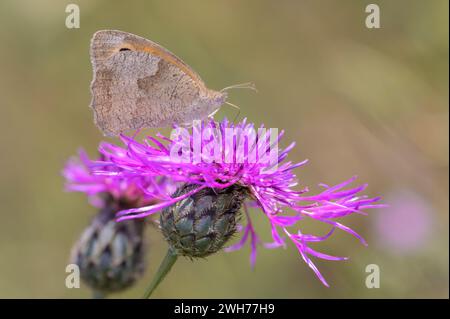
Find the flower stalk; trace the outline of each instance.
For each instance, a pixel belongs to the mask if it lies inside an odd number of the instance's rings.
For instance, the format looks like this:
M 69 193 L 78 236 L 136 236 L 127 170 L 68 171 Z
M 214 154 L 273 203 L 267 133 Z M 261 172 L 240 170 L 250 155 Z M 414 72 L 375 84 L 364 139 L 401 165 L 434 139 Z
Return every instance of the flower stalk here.
M 177 260 L 178 259 L 178 255 L 176 253 L 173 249 L 169 247 L 169 248 L 166 255 L 160 265 L 160 266 L 151 283 L 147 288 L 145 293 L 143 297 L 145 299 L 149 299 L 154 291 L 159 285 L 163 280 L 169 272 Z

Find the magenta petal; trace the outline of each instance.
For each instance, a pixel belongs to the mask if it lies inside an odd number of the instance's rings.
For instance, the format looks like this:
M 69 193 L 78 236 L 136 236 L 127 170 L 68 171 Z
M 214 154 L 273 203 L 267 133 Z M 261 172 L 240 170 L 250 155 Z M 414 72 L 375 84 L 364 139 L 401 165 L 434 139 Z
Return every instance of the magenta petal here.
M 169 200 L 153 205 L 136 208 L 131 209 L 123 210 L 117 213 L 118 218 L 117 220 L 119 221 L 127 219 L 134 218 L 145 217 L 158 211 L 162 209 L 170 206 L 179 201 L 191 196 L 207 186 L 201 186 L 193 190 L 178 197 L 172 198 Z M 138 214 L 143 213 L 145 214 Z M 129 215 L 131 216 L 124 216 Z
M 327 220 L 322 220 L 323 222 L 328 223 L 336 227 L 341 229 L 357 238 L 364 246 L 368 246 L 368 245 L 364 238 L 356 232 L 350 228 L 338 222 Z
M 247 223 L 247 225 L 245 228 L 244 234 L 239 242 L 226 248 L 225 249 L 226 252 L 229 252 L 241 249 L 245 244 L 248 238 L 249 232 L 249 226 Z
M 300 246 L 297 246 L 298 250 L 306 264 L 311 268 L 322 283 L 327 287 L 329 287 L 329 285 L 318 269 L 313 262 L 309 259 Z
M 338 261 L 346 260 L 348 259 L 347 257 L 343 257 L 333 256 L 327 254 L 321 253 L 312 249 L 308 247 L 306 247 L 305 250 L 305 252 L 316 257 L 327 260 Z

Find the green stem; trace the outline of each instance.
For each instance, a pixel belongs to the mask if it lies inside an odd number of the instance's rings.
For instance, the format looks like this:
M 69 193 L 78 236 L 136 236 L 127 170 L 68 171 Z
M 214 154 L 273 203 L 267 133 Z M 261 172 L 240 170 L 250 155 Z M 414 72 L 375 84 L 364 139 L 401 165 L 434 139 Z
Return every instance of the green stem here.
M 146 299 L 150 298 L 153 292 L 169 272 L 172 267 L 176 261 L 178 257 L 178 255 L 170 248 L 169 248 L 167 253 L 160 266 L 151 283 L 146 290 L 145 294 L 144 294 L 143 298 Z

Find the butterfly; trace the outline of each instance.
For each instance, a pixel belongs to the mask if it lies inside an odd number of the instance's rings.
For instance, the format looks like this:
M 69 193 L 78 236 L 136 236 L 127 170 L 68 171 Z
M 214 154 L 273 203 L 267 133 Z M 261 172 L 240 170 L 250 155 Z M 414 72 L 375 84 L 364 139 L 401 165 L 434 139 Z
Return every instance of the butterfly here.
M 176 124 L 183 125 L 189 125 L 192 121 L 204 119 L 214 114 L 223 103 L 233 104 L 226 102 L 227 96 L 226 90 L 232 88 L 253 88 L 252 84 L 247 83 L 231 86 L 218 91 L 208 89 L 200 77 L 193 69 L 172 53 L 160 45 L 150 40 L 127 32 L 112 30 L 102 30 L 95 33 L 91 39 L 90 56 L 93 69 L 93 79 L 91 85 L 92 100 L 90 106 L 94 112 L 94 121 L 105 136 L 115 136 L 128 131 L 151 127 L 164 127 Z

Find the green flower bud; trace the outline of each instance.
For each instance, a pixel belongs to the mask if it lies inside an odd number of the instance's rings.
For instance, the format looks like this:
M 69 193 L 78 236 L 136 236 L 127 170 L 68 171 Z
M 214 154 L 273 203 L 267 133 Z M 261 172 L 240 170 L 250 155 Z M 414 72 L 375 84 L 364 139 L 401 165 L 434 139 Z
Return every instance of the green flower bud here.
M 173 250 L 179 255 L 191 257 L 205 257 L 220 250 L 236 231 L 236 225 L 240 215 L 240 208 L 247 195 L 247 190 L 243 187 L 236 185 L 223 189 L 206 188 L 185 199 L 180 201 L 164 210 L 160 215 L 160 227 L 165 238 Z M 173 197 L 177 197 L 187 193 L 198 187 L 198 185 L 184 185 L 176 191 Z
M 72 250 L 71 259 L 73 263 L 79 265 L 81 279 L 95 291 L 104 293 L 120 291 L 129 287 L 143 274 L 145 268 L 144 243 L 143 237 L 145 224 L 143 220 L 136 219 L 120 222 L 114 220 L 115 215 L 119 210 L 124 209 L 123 204 L 118 203 L 112 199 L 108 199 L 104 208 L 96 215 L 91 223 L 84 231 Z

